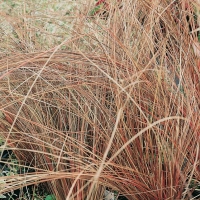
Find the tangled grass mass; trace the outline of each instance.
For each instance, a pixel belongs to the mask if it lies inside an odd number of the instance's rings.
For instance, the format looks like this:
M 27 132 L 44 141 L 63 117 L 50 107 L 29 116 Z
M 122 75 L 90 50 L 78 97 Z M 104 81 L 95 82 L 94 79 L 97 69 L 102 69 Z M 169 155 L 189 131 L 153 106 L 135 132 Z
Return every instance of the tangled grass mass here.
M 169 200 L 200 199 L 200 177 L 200 67 L 199 18 L 200 6 L 199 1 L 182 0 L 117 0 L 108 1 L 81 0 L 71 1 L 53 0 L 13 1 L 9 0 L 0 3 L 0 32 L 1 36 L 0 51 L 0 110 L 1 166 L 11 166 L 17 170 L 6 174 L 2 167 L 0 181 L 0 197 L 8 199 L 8 195 L 15 191 L 19 191 L 17 199 L 96 200 L 105 199 L 105 190 L 115 193 L 115 199 L 125 198 L 129 200 Z M 16 162 L 8 155 L 9 159 L 3 159 L 5 151 L 14 153 Z M 24 188 L 29 186 L 37 188 L 32 194 L 24 192 Z

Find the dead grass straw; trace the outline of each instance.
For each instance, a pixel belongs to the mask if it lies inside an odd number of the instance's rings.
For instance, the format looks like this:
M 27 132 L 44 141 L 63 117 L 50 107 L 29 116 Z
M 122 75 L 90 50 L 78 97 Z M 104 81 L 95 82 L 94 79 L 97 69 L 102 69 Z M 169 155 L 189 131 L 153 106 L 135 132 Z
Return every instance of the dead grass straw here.
M 199 108 L 199 61 L 192 47 L 198 36 L 189 34 L 188 15 L 191 23 L 195 27 L 195 20 L 193 16 L 193 5 L 188 1 L 137 1 L 123 0 L 119 7 L 114 1 L 109 3 L 109 14 L 106 20 L 102 18 L 101 13 L 94 17 L 87 15 L 93 5 L 92 0 L 89 8 L 83 4 L 77 17 L 77 21 L 72 29 L 73 37 L 63 42 L 61 46 L 40 52 L 29 51 L 25 53 L 20 50 L 16 53 L 11 50 L 8 56 L 2 56 L 0 63 L 0 111 L 1 115 L 0 134 L 5 140 L 5 145 L 1 149 L 12 149 L 22 165 L 28 165 L 35 169 L 35 173 L 0 177 L 4 184 L 1 188 L 1 193 L 5 193 L 13 189 L 20 188 L 24 182 L 27 185 L 43 182 L 48 182 L 48 186 L 57 199 L 102 199 L 106 187 L 113 189 L 126 196 L 129 200 L 154 199 L 187 199 L 191 198 L 192 189 L 191 180 L 200 180 L 199 151 L 200 129 Z M 61 49 L 64 44 L 66 49 Z

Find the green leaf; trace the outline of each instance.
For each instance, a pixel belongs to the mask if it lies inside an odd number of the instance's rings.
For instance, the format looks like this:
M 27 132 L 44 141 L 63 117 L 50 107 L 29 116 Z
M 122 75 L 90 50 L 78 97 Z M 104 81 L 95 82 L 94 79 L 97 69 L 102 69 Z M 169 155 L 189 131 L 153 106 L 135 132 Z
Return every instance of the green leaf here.
M 56 200 L 55 196 L 53 195 L 47 195 L 45 199 L 46 200 Z
M 99 10 L 101 10 L 104 4 L 102 2 L 101 4 L 97 6 L 91 11 L 90 12 L 90 16 L 94 16 Z
M 4 195 L 0 194 L 0 198 L 4 199 L 8 198 Z

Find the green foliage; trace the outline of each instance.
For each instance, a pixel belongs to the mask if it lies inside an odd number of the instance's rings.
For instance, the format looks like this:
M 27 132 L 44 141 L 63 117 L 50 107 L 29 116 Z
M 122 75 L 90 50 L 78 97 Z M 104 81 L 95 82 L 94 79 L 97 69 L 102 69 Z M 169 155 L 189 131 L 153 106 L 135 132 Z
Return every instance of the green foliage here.
M 97 6 L 92 10 L 91 9 L 90 16 L 94 16 L 99 10 L 100 12 L 100 10 L 102 6 L 101 4 Z
M 45 199 L 46 200 L 56 200 L 55 196 L 53 195 L 47 195 Z
M 0 195 L 0 199 L 6 199 L 7 197 L 5 195 L 1 194 Z

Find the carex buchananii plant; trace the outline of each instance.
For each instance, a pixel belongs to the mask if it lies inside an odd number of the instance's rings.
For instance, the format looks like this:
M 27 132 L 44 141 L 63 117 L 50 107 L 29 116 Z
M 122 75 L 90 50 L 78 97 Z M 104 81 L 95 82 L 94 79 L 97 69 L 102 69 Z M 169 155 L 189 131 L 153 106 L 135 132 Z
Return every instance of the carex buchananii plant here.
M 105 188 L 115 191 L 130 200 L 193 199 L 192 194 L 200 179 L 200 152 L 199 148 L 200 136 L 200 95 L 200 65 L 198 51 L 198 13 L 199 6 L 198 1 L 180 0 L 175 1 L 131 0 L 111 1 L 101 1 L 101 7 L 95 8 L 95 1 L 78 1 L 68 17 L 72 20 L 70 25 L 69 36 L 61 35 L 63 40 L 44 48 L 38 45 L 34 47 L 34 41 L 30 42 L 34 48 L 28 46 L 26 50 L 21 50 L 16 47 L 11 48 L 13 42 L 11 37 L 7 38 L 8 47 L 6 53 L 1 55 L 0 64 L 0 136 L 6 141 L 0 150 L 12 149 L 19 161 L 19 166 L 27 166 L 34 170 L 30 173 L 16 174 L 0 177 L 2 183 L 0 189 L 2 194 L 20 188 L 26 185 L 45 183 L 51 193 L 59 200 L 84 200 L 103 199 Z M 54 15 L 55 22 L 64 19 L 61 12 Z M 56 40 L 57 36 L 48 34 L 47 38 L 52 37 Z M 26 45 L 28 39 L 24 37 L 22 43 Z M 27 26 L 23 25 L 22 30 Z

